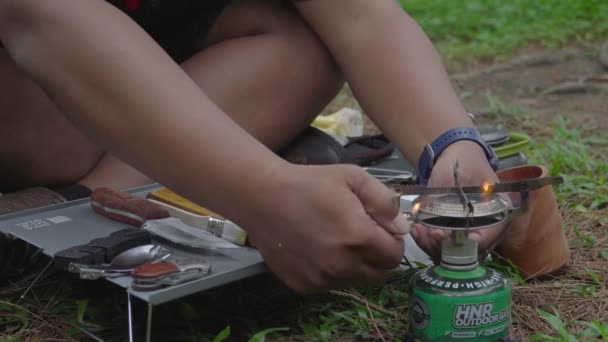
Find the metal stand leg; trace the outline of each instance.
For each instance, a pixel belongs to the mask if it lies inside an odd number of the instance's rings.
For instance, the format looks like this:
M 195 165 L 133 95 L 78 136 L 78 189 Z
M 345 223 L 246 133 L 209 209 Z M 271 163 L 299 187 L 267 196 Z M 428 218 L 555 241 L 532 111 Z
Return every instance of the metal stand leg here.
M 127 290 L 127 300 L 128 318 L 129 342 L 134 342 L 133 315 L 131 296 Z M 152 322 L 153 308 L 152 304 L 148 304 L 147 316 L 146 329 L 146 334 L 145 341 L 150 342 L 152 334 Z
M 152 324 L 152 320 L 153 308 L 152 304 L 148 304 L 148 309 L 147 322 L 146 327 L 147 325 L 146 332 L 146 342 L 150 342 L 151 340 Z
M 20 297 L 20 300 L 23 300 L 25 297 L 34 286 L 40 279 L 42 276 L 48 269 L 52 264 L 53 263 L 53 259 L 51 259 L 47 265 L 44 268 L 36 277 L 30 284 L 23 293 Z
M 67 323 L 71 326 L 77 329 L 92 339 L 97 342 L 104 342 L 104 340 L 98 337 L 84 328 L 79 326 L 79 325 L 72 323 Z
M 134 341 L 133 336 L 133 327 L 132 308 L 131 297 L 129 292 L 127 290 L 127 299 L 128 319 L 128 326 L 129 342 L 133 342 Z

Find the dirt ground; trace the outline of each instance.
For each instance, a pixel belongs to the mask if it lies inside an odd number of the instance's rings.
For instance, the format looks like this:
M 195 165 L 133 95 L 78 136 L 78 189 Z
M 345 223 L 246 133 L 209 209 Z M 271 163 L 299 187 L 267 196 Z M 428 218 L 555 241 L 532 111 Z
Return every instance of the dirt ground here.
M 451 79 L 460 93 L 471 94 L 462 99 L 472 113 L 486 114 L 492 109 L 487 107 L 487 94 L 500 98 L 503 102 L 532 110 L 537 116 L 538 122 L 550 122 L 555 115 L 561 115 L 576 122 L 594 119 L 602 129 L 608 129 L 608 66 L 601 65 L 599 57 L 599 46 L 584 48 L 577 48 L 558 51 L 530 53 L 517 57 L 505 64 L 495 65 L 452 75 Z
M 481 124 L 495 118 L 490 99 L 499 99 L 501 103 L 511 107 L 516 106 L 532 114 L 539 124 L 551 122 L 558 114 L 576 123 L 592 122 L 598 124 L 601 129 L 608 130 L 608 42 L 604 46 L 605 55 L 599 58 L 600 44 L 591 44 L 583 47 L 571 48 L 555 51 L 543 51 L 539 49 L 519 54 L 505 63 L 473 63 L 467 66 L 458 65 L 452 67 L 455 71 L 450 71 L 450 77 L 468 111 L 476 114 Z M 334 102 L 325 111 L 329 113 L 346 106 L 360 109 L 350 93 L 347 92 L 338 96 Z M 368 121 L 366 132 L 370 133 L 376 131 L 375 127 Z

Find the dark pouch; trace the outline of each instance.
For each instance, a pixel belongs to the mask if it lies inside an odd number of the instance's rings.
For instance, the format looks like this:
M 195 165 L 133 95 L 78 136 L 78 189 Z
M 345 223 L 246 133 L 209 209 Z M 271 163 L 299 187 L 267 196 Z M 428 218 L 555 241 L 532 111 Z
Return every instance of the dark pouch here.
M 126 250 L 130 249 L 134 247 L 150 243 L 150 237 L 148 233 L 142 230 L 132 229 L 126 229 L 116 232 L 107 237 L 92 240 L 86 245 L 92 247 L 98 247 L 104 249 L 105 258 L 104 263 L 110 263 L 114 258 L 114 257 Z
M 355 138 L 349 138 L 349 142 L 345 146 L 346 151 L 355 164 L 362 166 L 367 166 L 391 155 L 395 151 L 395 147 L 384 135 L 380 134 L 378 135 L 357 137 Z
M 298 136 L 294 141 L 278 153 L 282 158 L 294 164 L 305 165 L 321 165 L 353 163 L 350 156 L 341 144 L 331 136 L 320 130 L 314 127 L 308 127 L 305 131 Z
M 67 269 L 70 263 L 75 263 L 93 265 L 102 264 L 105 259 L 104 249 L 99 247 L 81 246 L 76 246 L 61 251 L 55 254 L 53 258 L 57 267 L 61 269 Z

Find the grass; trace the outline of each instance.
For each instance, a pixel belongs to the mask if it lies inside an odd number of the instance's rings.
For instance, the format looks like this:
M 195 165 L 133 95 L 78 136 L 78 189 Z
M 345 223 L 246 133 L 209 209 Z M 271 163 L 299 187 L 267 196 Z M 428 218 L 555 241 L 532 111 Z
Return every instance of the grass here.
M 509 106 L 490 94 L 486 94 L 487 99 L 490 110 L 495 115 L 493 119 L 494 123 L 528 132 L 534 132 L 533 146 L 528 156 L 532 163 L 547 165 L 552 175 L 561 175 L 564 179 L 564 184 L 560 186 L 557 193 L 559 201 L 566 207 L 575 209 L 582 212 L 592 212 L 597 209 L 608 206 L 608 148 L 608 132 L 598 130 L 596 123 L 576 124 L 566 117 L 558 116 L 546 126 L 540 126 L 533 113 L 516 106 Z
M 487 102 L 494 116 L 490 119 L 508 128 L 525 131 L 534 137 L 535 144 L 530 156 L 533 162 L 548 166 L 552 174 L 564 176 L 565 183 L 556 188 L 573 254 L 570 270 L 563 276 L 544 282 L 526 282 L 509 262 L 492 264 L 513 279 L 515 284 L 513 313 L 516 330 L 520 335 L 543 341 L 587 341 L 608 340 L 607 290 L 608 272 L 608 244 L 604 230 L 608 225 L 608 134 L 592 124 L 582 125 L 565 117 L 559 117 L 545 125 L 537 121 L 535 116 L 524 108 L 513 106 L 488 93 Z M 258 342 L 267 341 L 399 341 L 407 329 L 408 280 L 412 272 L 397 272 L 383 287 L 361 287 L 307 298 L 295 297 L 271 277 L 257 277 L 159 307 L 155 315 L 155 333 L 160 340 L 197 342 L 244 341 Z M 505 59 L 519 49 L 532 45 L 544 48 L 562 47 L 572 43 L 595 41 L 608 34 L 608 2 L 604 0 L 565 1 L 557 0 L 400 0 L 405 8 L 424 28 L 446 58 L 456 61 L 472 58 Z M 58 341 L 87 340 L 73 325 L 86 326 L 112 341 L 124 337 L 126 326 L 124 292 L 103 282 L 83 282 L 64 275 L 50 274 L 34 290 L 28 301 L 18 301 L 18 296 L 31 277 L 0 288 L 0 342 L 53 340 Z M 135 302 L 136 322 L 143 322 L 144 306 Z M 339 104 L 354 101 L 347 96 L 338 100 Z
M 573 206 L 578 210 L 586 212 L 605 207 L 608 203 L 608 158 L 608 132 L 594 132 L 598 129 L 590 125 L 579 127 L 573 130 L 571 122 L 564 118 L 560 118 L 553 123 L 553 136 L 543 144 L 542 148 L 537 144 L 533 158 L 536 162 L 551 166 L 550 173 L 555 174 L 562 174 L 565 180 L 560 199 L 567 206 Z
M 597 40 L 607 36 L 608 30 L 608 2 L 601 0 L 537 0 L 533 1 L 523 0 L 398 0 L 411 16 L 415 18 L 429 36 L 434 41 L 444 57 L 450 60 L 477 57 L 505 59 L 518 49 L 532 45 L 536 45 L 545 48 L 553 48 L 565 46 L 573 40 L 583 42 Z
M 553 314 L 540 309 L 537 309 L 538 314 L 556 331 L 557 335 L 550 335 L 543 333 L 539 333 L 532 335 L 529 342 L 540 341 L 567 342 L 608 340 L 608 325 L 597 320 L 593 320 L 592 322 L 579 321 L 573 322 L 564 322 L 557 311 Z M 570 331 L 572 325 L 579 325 L 585 329 L 574 335 Z

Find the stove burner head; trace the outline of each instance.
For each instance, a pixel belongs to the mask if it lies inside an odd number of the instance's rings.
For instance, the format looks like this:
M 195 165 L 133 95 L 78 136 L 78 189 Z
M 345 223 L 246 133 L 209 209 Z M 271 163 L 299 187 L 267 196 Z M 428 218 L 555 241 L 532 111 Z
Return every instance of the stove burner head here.
M 456 194 L 446 194 L 435 196 L 421 196 L 414 202 L 419 203 L 417 212 L 415 214 L 415 219 L 422 224 L 435 228 L 451 230 L 489 228 L 501 223 L 506 220 L 508 212 L 511 207 L 499 194 L 468 194 L 467 197 L 473 207 L 473 212 L 467 217 L 467 213 L 460 197 Z
M 418 211 L 436 216 L 441 216 L 457 218 L 466 218 L 467 214 L 460 198 L 457 194 L 447 194 L 436 196 L 424 196 L 420 197 L 421 205 Z M 498 194 L 468 194 L 467 198 L 472 203 L 474 210 L 470 216 L 475 217 L 483 217 L 502 213 L 510 209 L 510 205 Z

